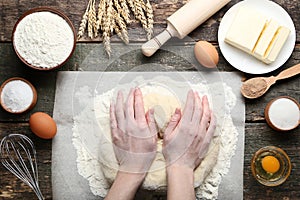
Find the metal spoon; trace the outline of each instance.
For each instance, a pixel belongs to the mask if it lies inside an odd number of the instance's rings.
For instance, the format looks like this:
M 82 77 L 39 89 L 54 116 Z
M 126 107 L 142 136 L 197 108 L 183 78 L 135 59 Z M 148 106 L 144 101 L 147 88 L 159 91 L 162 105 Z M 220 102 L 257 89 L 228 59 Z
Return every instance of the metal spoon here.
M 300 64 L 297 64 L 283 71 L 276 76 L 264 77 L 258 77 L 250 79 L 246 81 L 242 84 L 241 91 L 242 95 L 247 98 L 252 99 L 257 98 L 263 95 L 270 87 L 272 85 L 278 80 L 289 78 L 296 75 L 300 73 Z

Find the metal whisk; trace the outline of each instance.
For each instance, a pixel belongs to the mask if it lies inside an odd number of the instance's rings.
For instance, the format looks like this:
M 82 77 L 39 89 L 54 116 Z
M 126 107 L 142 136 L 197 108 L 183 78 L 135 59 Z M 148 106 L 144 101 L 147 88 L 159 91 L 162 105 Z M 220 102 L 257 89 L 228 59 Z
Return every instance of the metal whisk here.
M 2 139 L 0 145 L 0 158 L 2 164 L 6 168 L 22 181 L 31 187 L 36 194 L 39 200 L 43 200 L 44 198 L 40 190 L 38 182 L 38 175 L 36 155 L 36 151 L 33 143 L 27 136 L 19 134 L 10 134 Z

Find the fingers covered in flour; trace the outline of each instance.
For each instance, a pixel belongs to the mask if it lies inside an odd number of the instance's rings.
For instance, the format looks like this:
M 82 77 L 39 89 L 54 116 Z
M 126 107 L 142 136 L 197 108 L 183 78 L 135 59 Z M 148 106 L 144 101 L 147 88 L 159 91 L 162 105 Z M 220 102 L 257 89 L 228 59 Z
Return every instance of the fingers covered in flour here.
M 127 98 L 125 106 L 126 106 L 125 109 L 125 114 L 126 120 L 130 120 L 133 121 L 134 119 L 134 111 L 135 113 L 134 108 L 134 89 L 130 89 L 130 91 Z
M 125 126 L 125 118 L 124 103 L 124 99 L 123 94 L 120 90 L 117 95 L 117 98 L 115 108 L 115 114 L 118 125 L 118 127 L 122 130 L 124 130 Z
M 138 88 L 137 87 L 134 91 L 134 110 L 135 120 L 139 123 L 145 123 L 146 121 L 145 117 L 145 113 L 143 99 L 142 93 L 140 89 Z
M 153 110 L 151 110 L 145 114 L 143 99 L 142 93 L 139 88 L 131 89 L 124 105 L 123 95 L 120 91 L 117 96 L 117 104 L 111 103 L 110 110 L 110 123 L 115 155 L 119 165 L 119 170 L 134 173 L 145 173 L 150 167 L 155 157 L 156 150 L 157 134 L 155 123 Z
M 148 126 L 150 130 L 151 135 L 154 136 L 155 136 L 156 141 L 157 139 L 157 137 L 158 129 L 155 121 L 154 110 L 152 107 L 151 110 L 150 108 L 146 114 L 146 118 Z
M 203 96 L 201 100 L 198 92 L 188 91 L 186 103 L 182 116 L 176 115 L 176 111 L 171 119 L 167 128 L 165 132 L 164 139 L 163 152 L 166 159 L 169 165 L 177 165 L 186 166 L 190 168 L 194 169 L 200 164 L 201 160 L 207 151 L 213 135 L 215 128 L 216 121 L 210 109 L 208 100 L 206 96 Z
M 181 112 L 179 108 L 176 108 L 175 112 L 172 116 L 165 130 L 164 135 L 164 144 L 166 144 L 170 141 L 172 137 L 172 132 L 174 135 L 175 131 L 174 130 L 177 126 L 180 120 L 181 116 Z
M 210 111 L 210 121 L 207 128 L 206 127 L 206 132 L 204 137 L 203 140 L 202 144 L 199 144 L 199 158 L 202 159 L 204 158 L 209 148 L 210 142 L 211 144 L 212 138 L 213 138 L 217 123 L 216 117 L 214 115 L 212 111 Z
M 192 123 L 194 127 L 198 127 L 200 121 L 203 113 L 202 102 L 198 93 L 199 92 L 194 92 L 194 96 L 195 102 L 194 110 L 193 114 Z
M 192 120 L 194 109 L 194 105 L 195 101 L 194 94 L 192 90 L 191 89 L 188 93 L 185 106 L 183 111 L 182 120 L 183 123 L 188 123 Z

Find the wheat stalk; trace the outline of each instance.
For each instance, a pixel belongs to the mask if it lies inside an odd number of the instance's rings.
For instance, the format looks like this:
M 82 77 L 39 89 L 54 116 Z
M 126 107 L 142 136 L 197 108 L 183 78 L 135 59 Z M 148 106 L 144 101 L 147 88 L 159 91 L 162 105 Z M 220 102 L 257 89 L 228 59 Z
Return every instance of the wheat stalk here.
M 135 0 L 133 0 L 135 10 L 135 14 L 136 20 L 137 18 L 140 22 L 144 30 L 147 30 L 148 24 L 147 26 L 147 22 L 143 8 L 143 1 Z
M 95 6 L 95 0 L 90 0 L 90 5 L 88 15 L 88 36 L 92 39 L 97 36 L 97 27 L 96 23 L 97 23 L 96 13 Z
M 115 32 L 120 31 L 120 32 L 122 36 L 121 38 L 119 34 L 119 36 L 124 42 L 126 44 L 130 43 L 129 42 L 128 34 L 127 30 L 127 28 L 126 24 L 124 20 L 120 15 L 120 13 L 118 13 L 113 7 L 113 12 L 114 20 L 115 24 L 114 25 Z M 115 29 L 117 28 L 118 30 Z M 120 26 L 120 30 L 119 28 Z
M 146 6 L 144 0 L 137 0 L 140 4 L 143 10 L 145 11 L 146 10 Z
M 129 7 L 134 14 L 135 16 L 135 10 L 133 0 L 125 0 L 127 3 Z
M 112 9 L 112 2 L 111 0 L 107 0 L 106 5 L 106 12 L 103 17 L 104 17 L 103 22 L 103 39 L 104 47 L 109 57 L 110 57 L 111 51 L 110 39 L 110 35 L 112 31 L 113 27 L 112 28 L 112 23 L 111 23 L 113 18 Z
M 115 33 L 119 36 L 117 37 L 121 38 L 124 43 L 128 44 L 128 34 L 124 35 L 126 34 L 123 34 L 119 27 L 116 23 L 116 21 L 114 18 L 113 22 L 113 26 Z M 126 32 L 127 34 L 127 29 Z
M 98 9 L 96 13 L 96 0 L 89 0 L 87 7 L 82 17 L 77 36 L 78 39 L 82 37 L 87 29 L 87 34 L 91 39 L 96 38 L 100 30 L 102 33 L 102 37 L 104 45 L 105 50 L 110 57 L 111 51 L 111 45 L 110 41 L 111 35 L 114 31 L 127 45 L 129 43 L 129 39 L 128 35 L 127 26 L 131 21 L 130 16 L 131 11 L 133 15 L 140 23 L 147 34 L 147 38 L 150 39 L 153 33 L 153 10 L 149 0 L 99 0 Z
M 130 11 L 127 4 L 126 0 L 119 0 L 120 4 L 120 5 L 122 8 L 123 12 L 122 16 L 125 20 L 127 24 L 130 24 L 131 23 L 130 16 Z
M 82 17 L 81 24 L 80 22 L 79 30 L 77 34 L 77 40 L 78 40 L 83 36 L 86 29 L 87 22 L 88 18 L 88 14 L 89 6 L 90 2 L 89 2 L 85 11 Z
M 103 17 L 106 11 L 106 0 L 100 0 L 98 6 L 97 21 L 96 25 L 97 27 L 98 32 L 99 31 L 101 27 L 102 30 L 103 18 Z
M 147 39 L 150 40 L 152 36 L 153 32 L 153 27 L 154 19 L 153 10 L 149 0 L 147 0 L 146 5 L 146 13 L 148 21 L 147 34 Z
M 119 1 L 120 0 L 114 0 L 114 5 L 116 9 L 116 11 L 119 15 L 123 17 L 126 22 L 126 23 L 130 23 L 130 13 L 125 0 L 121 0 L 120 4 Z M 124 4 L 125 1 L 125 6 Z

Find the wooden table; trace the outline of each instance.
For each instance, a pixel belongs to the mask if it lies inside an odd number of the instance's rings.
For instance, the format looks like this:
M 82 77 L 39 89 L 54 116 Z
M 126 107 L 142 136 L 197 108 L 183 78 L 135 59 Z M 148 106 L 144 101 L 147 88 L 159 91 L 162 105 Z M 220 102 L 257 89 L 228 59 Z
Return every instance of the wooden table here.
M 25 134 L 31 138 L 36 146 L 38 159 L 38 166 L 40 177 L 40 187 L 46 199 L 52 199 L 51 172 L 51 140 L 43 140 L 38 138 L 31 133 L 28 122 L 29 115 L 37 111 L 42 111 L 52 115 L 54 102 L 56 75 L 59 70 L 73 71 L 78 70 L 102 70 L 93 65 L 84 68 L 80 65 L 92 48 L 103 48 L 101 41 L 91 42 L 85 38 L 79 43 L 73 56 L 61 69 L 48 72 L 44 72 L 33 70 L 21 63 L 13 51 L 11 40 L 11 32 L 16 21 L 22 13 L 34 7 L 41 6 L 50 6 L 64 11 L 74 24 L 77 31 L 83 13 L 86 7 L 87 1 L 71 0 L 73 1 L 62 0 L 58 1 L 54 0 L 43 1 L 35 0 L 20 1 L 22 0 L 2 0 L 0 6 L 0 83 L 4 82 L 8 78 L 16 76 L 24 77 L 35 85 L 38 93 L 38 102 L 34 109 L 27 113 L 19 115 L 8 114 L 0 108 L 0 138 L 11 133 Z M 300 140 L 299 127 L 287 133 L 280 133 L 273 130 L 266 124 L 264 117 L 264 109 L 267 103 L 274 98 L 283 95 L 287 95 L 299 100 L 300 95 L 299 88 L 300 81 L 298 76 L 281 82 L 272 87 L 266 95 L 256 100 L 246 100 L 245 152 L 244 167 L 244 199 L 300 199 Z M 274 145 L 284 149 L 290 157 L 292 164 L 292 173 L 285 183 L 277 187 L 266 187 L 259 184 L 252 176 L 250 166 L 250 161 L 253 154 L 260 148 L 269 145 Z M 129 70 L 123 66 L 135 67 L 135 65 L 152 62 L 157 62 L 174 66 L 179 70 L 185 70 L 184 65 L 177 57 L 168 56 L 167 52 L 161 51 L 151 58 L 145 58 L 140 51 L 133 51 L 129 55 L 121 57 L 109 65 L 109 70 Z M 0 199 L 36 199 L 35 195 L 32 190 L 0 165 Z M 297 42 L 293 53 L 287 62 L 278 70 L 266 75 L 276 75 L 283 69 L 300 62 L 300 27 L 299 0 L 274 0 L 290 13 L 297 30 Z M 189 35 L 193 40 L 208 40 L 218 47 L 217 38 L 217 32 L 220 20 L 226 11 L 239 0 L 234 0 Z M 155 33 L 161 32 L 166 25 L 165 19 L 186 2 L 174 0 L 152 0 L 155 17 Z M 145 34 L 138 23 L 133 23 L 130 27 L 130 42 L 132 46 L 139 46 L 147 40 Z M 220 71 L 235 71 L 219 52 L 220 56 L 220 61 L 218 66 Z M 125 48 L 117 38 L 113 36 L 114 48 Z M 95 63 L 106 63 L 107 58 L 100 55 L 95 59 Z M 251 75 L 245 74 L 248 79 Z

